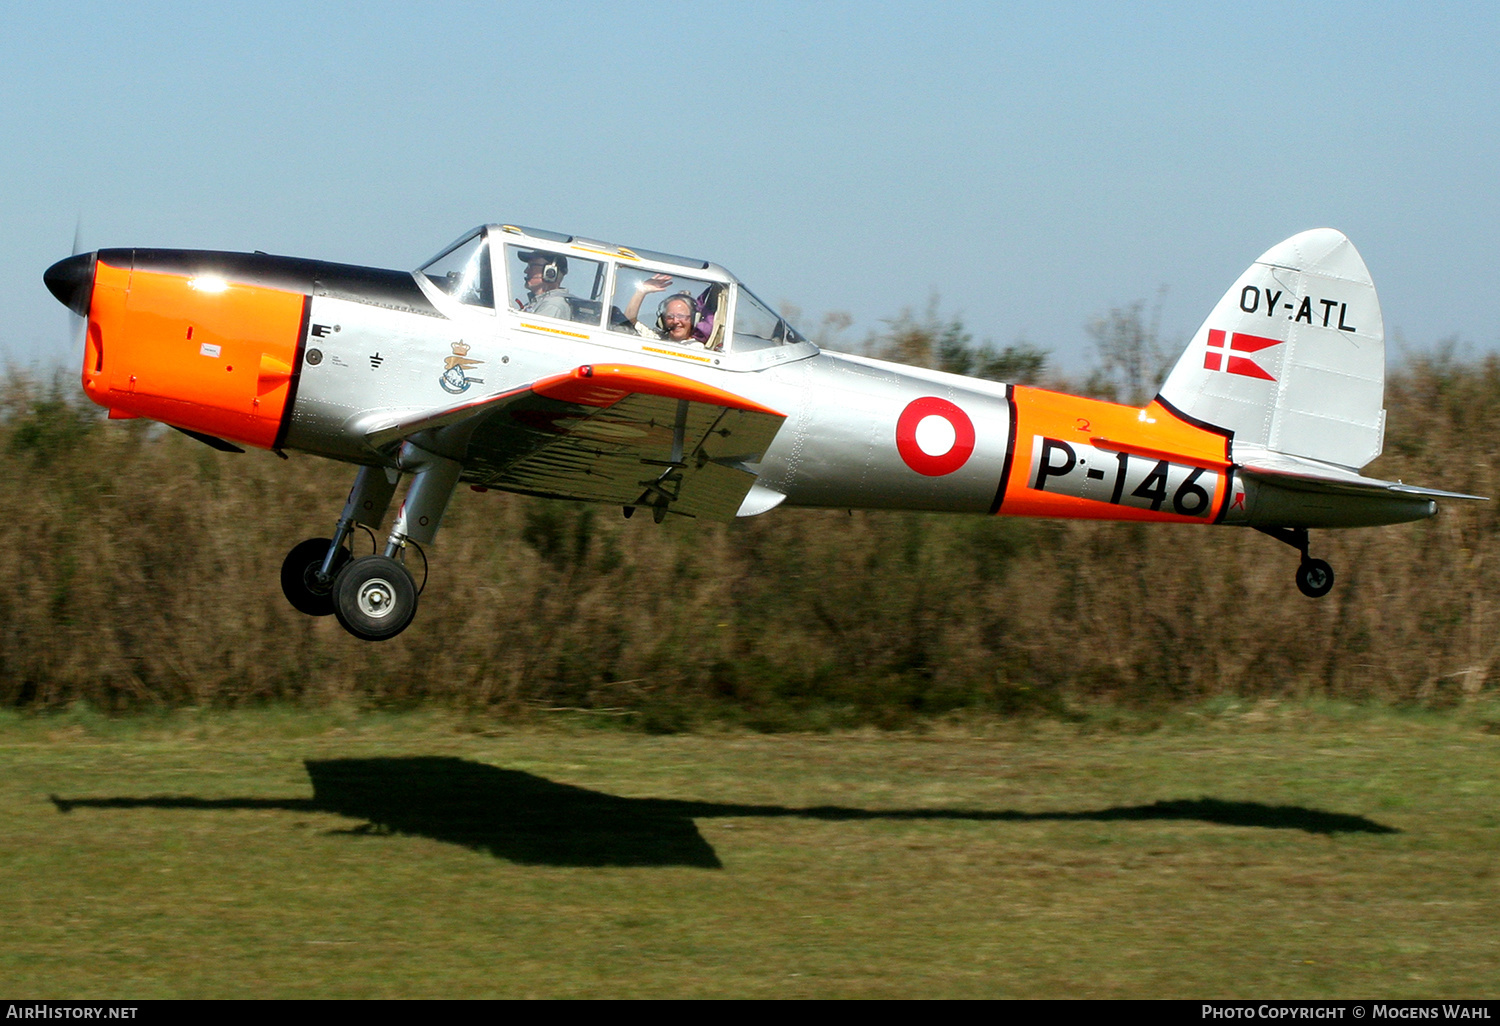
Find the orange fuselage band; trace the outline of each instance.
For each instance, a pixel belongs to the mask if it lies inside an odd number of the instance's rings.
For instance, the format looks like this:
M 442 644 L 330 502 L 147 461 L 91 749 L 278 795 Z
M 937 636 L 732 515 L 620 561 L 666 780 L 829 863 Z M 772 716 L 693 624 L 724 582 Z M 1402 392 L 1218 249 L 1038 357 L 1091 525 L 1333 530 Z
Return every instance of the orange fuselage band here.
M 1227 494 L 1228 436 L 1183 421 L 1155 400 L 1143 409 L 1017 385 L 1013 393 L 1016 410 L 1014 455 L 1000 514 L 1039 517 L 1206 523 L 1213 517 L 1187 517 L 1165 510 L 1141 509 L 1030 488 L 1034 440 L 1039 437 L 1086 444 L 1110 451 L 1131 453 L 1218 472 L 1217 482 L 1209 510 L 1220 510 Z

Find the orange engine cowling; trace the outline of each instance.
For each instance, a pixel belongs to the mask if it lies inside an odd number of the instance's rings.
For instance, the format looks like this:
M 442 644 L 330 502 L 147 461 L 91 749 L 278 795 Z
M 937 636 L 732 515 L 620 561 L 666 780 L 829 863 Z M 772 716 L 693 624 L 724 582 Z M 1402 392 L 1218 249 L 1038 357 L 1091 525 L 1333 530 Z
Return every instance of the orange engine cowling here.
M 91 399 L 117 416 L 139 416 L 261 448 L 276 447 L 291 395 L 299 344 L 306 330 L 307 294 L 234 281 L 209 271 L 138 268 L 132 250 L 103 250 L 95 260 L 83 368 L 83 387 Z

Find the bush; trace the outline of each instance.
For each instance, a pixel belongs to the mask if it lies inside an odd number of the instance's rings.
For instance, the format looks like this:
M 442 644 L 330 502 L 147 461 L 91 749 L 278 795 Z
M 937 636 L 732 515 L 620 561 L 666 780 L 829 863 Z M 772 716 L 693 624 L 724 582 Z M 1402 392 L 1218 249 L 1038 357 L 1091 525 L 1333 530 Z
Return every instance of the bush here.
M 107 424 L 67 386 L 12 377 L 0 393 L 0 445 L 10 460 L 0 499 L 13 539 L 0 555 L 0 702 L 11 707 L 58 707 L 82 700 L 102 709 L 283 700 L 398 706 L 435 699 L 477 709 L 578 708 L 636 712 L 641 726 L 666 732 L 716 716 L 766 728 L 897 724 L 967 708 L 1007 715 L 1065 715 L 1071 704 L 1098 698 L 1147 706 L 1220 696 L 1311 695 L 1442 704 L 1492 687 L 1500 654 L 1496 504 L 1447 503 L 1435 520 L 1385 529 L 1315 533 L 1315 551 L 1337 567 L 1341 583 L 1325 601 L 1306 601 L 1291 584 L 1296 552 L 1252 531 L 930 515 L 781 510 L 732 525 L 620 517 L 615 509 L 461 490 L 445 522 L 417 623 L 397 640 L 373 646 L 353 641 L 331 619 L 309 620 L 287 607 L 276 576 L 283 554 L 300 539 L 329 533 L 351 476 L 312 458 L 220 454 L 178 433 L 139 421 Z M 1371 474 L 1482 494 L 1497 493 L 1491 440 L 1500 434 L 1500 361 L 1414 357 L 1388 383 L 1388 450 Z

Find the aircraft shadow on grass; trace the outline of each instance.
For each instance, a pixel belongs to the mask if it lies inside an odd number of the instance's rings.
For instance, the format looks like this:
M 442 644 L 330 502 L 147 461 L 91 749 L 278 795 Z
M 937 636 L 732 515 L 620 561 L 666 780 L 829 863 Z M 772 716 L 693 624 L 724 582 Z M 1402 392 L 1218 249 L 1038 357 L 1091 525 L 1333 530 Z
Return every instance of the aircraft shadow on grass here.
M 363 759 L 308 760 L 305 764 L 315 792 L 312 799 L 155 797 L 51 798 L 60 813 L 82 808 L 259 809 L 333 813 L 367 822 L 342 833 L 418 835 L 483 851 L 517 863 L 560 866 L 683 866 L 721 868 L 717 854 L 698 831 L 695 820 L 704 818 L 793 817 L 838 821 L 879 820 L 958 820 L 984 822 L 1088 821 L 1097 822 L 1176 820 L 1273 829 L 1296 829 L 1318 834 L 1399 832 L 1365 817 L 1306 808 L 1204 798 L 1082 811 L 1032 812 L 972 809 L 866 809 L 838 806 L 793 807 L 622 797 L 453 757 L 391 757 Z

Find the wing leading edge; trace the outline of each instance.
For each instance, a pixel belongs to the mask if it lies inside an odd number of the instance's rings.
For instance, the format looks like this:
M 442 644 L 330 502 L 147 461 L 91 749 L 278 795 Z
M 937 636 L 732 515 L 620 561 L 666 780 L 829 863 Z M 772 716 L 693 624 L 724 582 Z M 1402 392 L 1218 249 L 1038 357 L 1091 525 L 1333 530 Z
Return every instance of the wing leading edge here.
M 709 519 L 732 519 L 756 480 L 755 468 L 785 419 L 783 414 L 741 396 L 670 373 L 629 365 L 593 365 L 539 380 L 525 388 L 404 420 L 371 424 L 363 429 L 367 443 L 380 450 L 401 439 L 461 461 L 464 481 L 522 493 L 650 508 L 657 520 L 669 513 Z

